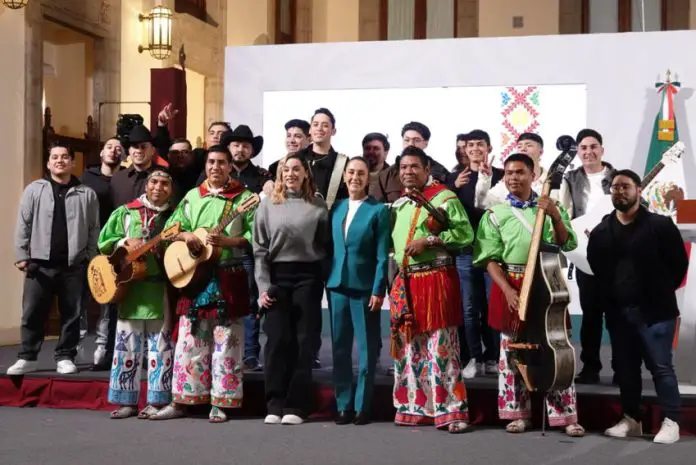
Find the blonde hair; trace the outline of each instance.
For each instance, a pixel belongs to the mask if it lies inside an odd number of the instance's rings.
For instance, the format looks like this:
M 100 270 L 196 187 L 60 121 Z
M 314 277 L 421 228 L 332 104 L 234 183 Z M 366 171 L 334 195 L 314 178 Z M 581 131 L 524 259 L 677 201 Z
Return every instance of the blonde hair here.
M 283 177 L 283 169 L 288 160 L 297 159 L 305 170 L 306 174 L 302 184 L 300 197 L 304 200 L 308 202 L 312 201 L 313 197 L 315 196 L 316 188 L 309 165 L 304 157 L 297 152 L 292 152 L 280 160 L 278 164 L 274 189 L 271 195 L 272 204 L 279 204 L 283 203 L 287 197 L 286 192 L 286 188 Z

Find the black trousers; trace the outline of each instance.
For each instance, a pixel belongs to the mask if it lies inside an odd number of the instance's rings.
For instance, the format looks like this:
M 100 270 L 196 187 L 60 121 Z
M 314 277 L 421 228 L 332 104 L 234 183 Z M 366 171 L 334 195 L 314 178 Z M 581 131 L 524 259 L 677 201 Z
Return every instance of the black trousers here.
M 599 284 L 593 275 L 589 275 L 576 268 L 576 278 L 579 291 L 580 303 L 582 310 L 582 319 L 580 332 L 581 352 L 580 358 L 583 363 L 582 371 L 586 373 L 594 373 L 598 374 L 602 368 L 600 357 L 600 350 L 604 325 L 604 315 L 599 288 Z M 615 352 L 612 331 L 609 324 L 607 324 L 612 350 L 612 355 Z M 612 369 L 615 364 L 612 357 Z
M 320 263 L 295 263 L 274 263 L 271 268 L 271 283 L 279 288 L 277 300 L 265 313 L 264 329 L 267 339 L 264 351 L 265 361 L 265 394 L 268 414 L 281 416 L 287 414 L 306 416 L 309 412 L 311 395 L 312 369 L 316 346 L 316 332 L 321 330 L 321 308 L 323 289 Z
M 86 283 L 85 279 L 86 267 L 83 263 L 69 267 L 61 268 L 38 266 L 25 276 L 23 294 L 23 312 L 21 326 L 21 347 L 18 358 L 30 361 L 35 361 L 41 349 L 45 335 L 45 327 L 54 297 L 58 296 L 58 308 L 60 315 L 61 327 L 60 336 L 55 351 L 55 360 L 74 360 L 77 354 L 77 347 L 80 337 L 80 328 L 81 308 L 83 304 L 83 287 Z

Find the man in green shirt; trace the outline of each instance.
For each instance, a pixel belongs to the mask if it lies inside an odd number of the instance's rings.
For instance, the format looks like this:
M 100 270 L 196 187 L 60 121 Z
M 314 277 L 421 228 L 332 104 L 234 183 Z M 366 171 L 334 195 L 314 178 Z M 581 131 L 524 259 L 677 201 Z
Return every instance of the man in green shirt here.
M 566 210 L 559 204 L 548 197 L 539 197 L 532 189 L 535 163 L 527 154 L 511 154 L 504 162 L 504 180 L 508 193 L 505 202 L 494 205 L 485 213 L 479 225 L 474 250 L 474 266 L 485 266 L 494 282 L 489 303 L 489 326 L 501 332 L 498 409 L 500 419 L 512 420 L 505 429 L 511 433 L 521 433 L 531 427 L 531 400 L 520 374 L 509 357 L 508 346 L 510 339 L 509 329 L 519 303 L 519 291 L 528 257 L 535 218 L 540 208 L 547 212 L 541 241 L 559 244 L 564 251 L 573 250 L 577 245 L 577 239 Z M 584 436 L 584 430 L 577 422 L 576 394 L 574 384 L 569 389 L 547 393 L 546 408 L 550 426 L 565 426 L 565 433 L 575 437 Z
M 174 376 L 172 386 L 173 403 L 151 418 L 155 420 L 178 418 L 184 415 L 186 405 L 211 405 L 209 422 L 220 423 L 228 420 L 221 408 L 240 408 L 242 404 L 243 386 L 242 381 L 244 337 L 244 318 L 249 312 L 248 280 L 243 264 L 244 249 L 250 244 L 253 225 L 253 209 L 237 216 L 219 233 L 212 231 L 234 212 L 248 199 L 254 195 L 229 175 L 232 169 L 232 156 L 225 146 L 213 146 L 208 151 L 206 158 L 206 180 L 197 187 L 189 191 L 171 216 L 168 225 L 179 222 L 182 232 L 175 240 L 185 241 L 190 251 L 196 255 L 204 244 L 192 233 L 199 228 L 208 228 L 207 244 L 223 248 L 211 278 L 202 291 L 192 296 L 185 288 L 178 301 L 176 313 L 179 317 L 178 336 L 174 360 Z
M 113 419 L 127 418 L 137 414 L 140 418 L 147 418 L 171 401 L 171 384 L 174 347 L 171 338 L 171 316 L 166 294 L 166 281 L 161 268 L 161 249 L 157 248 L 154 252 L 146 254 L 147 277 L 130 285 L 124 298 L 118 306 L 118 318 L 116 326 L 116 340 L 109 384 L 108 402 L 121 406 L 110 414 Z M 172 193 L 172 178 L 163 168 L 157 168 L 148 175 L 145 186 L 145 193 L 131 202 L 116 209 L 109 217 L 98 238 L 98 248 L 102 254 L 110 254 L 118 247 L 123 246 L 130 250 L 135 249 L 160 233 L 171 212 L 169 201 Z M 142 368 L 147 369 L 148 377 L 147 405 L 138 415 L 137 410 Z M 147 344 L 147 367 L 142 366 L 143 351 Z
M 468 401 L 460 367 L 458 327 L 462 323 L 461 300 L 458 274 L 454 262 L 453 254 L 473 242 L 473 231 L 464 208 L 454 193 L 431 178 L 429 158 L 422 149 L 412 146 L 405 148 L 399 160 L 400 180 L 407 193 L 392 204 L 394 223 L 392 235 L 395 262 L 400 266 L 390 294 L 391 306 L 392 355 L 395 359 L 394 405 L 397 411 L 395 421 L 399 425 L 416 425 L 433 424 L 452 433 L 463 433 L 468 427 Z M 422 199 L 426 199 L 446 220 L 444 225 L 430 213 Z M 422 193 L 422 198 L 413 194 L 417 192 Z

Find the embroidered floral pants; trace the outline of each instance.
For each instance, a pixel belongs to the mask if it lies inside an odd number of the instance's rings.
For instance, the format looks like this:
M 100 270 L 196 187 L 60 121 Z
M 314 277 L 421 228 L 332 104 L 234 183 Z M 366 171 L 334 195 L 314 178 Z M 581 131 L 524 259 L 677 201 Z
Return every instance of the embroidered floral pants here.
M 234 320 L 231 324 L 225 325 L 218 324 L 215 319 L 200 319 L 193 328 L 190 319 L 182 315 L 179 320 L 179 330 L 175 353 L 174 378 L 172 389 L 174 403 L 191 405 L 198 404 L 211 404 L 218 407 L 229 408 L 241 407 L 243 390 L 242 373 L 243 346 L 244 334 L 243 319 Z
M 428 425 L 433 424 L 438 428 L 443 428 L 454 422 L 468 421 L 468 409 L 467 394 L 462 375 L 459 358 L 459 343 L 457 327 L 449 327 L 417 335 L 407 344 L 402 335 L 398 341 L 398 353 L 395 363 L 395 379 L 393 397 L 396 410 L 395 423 L 401 425 Z
M 110 385 L 108 395 L 109 402 L 116 405 L 134 406 L 138 404 L 140 389 L 144 346 L 147 339 L 147 377 L 148 381 L 147 404 L 159 406 L 169 404 L 171 400 L 173 349 L 171 338 L 171 332 L 163 329 L 164 322 L 160 320 L 124 320 L 117 320 L 114 355 L 110 377 Z
M 521 376 L 509 356 L 508 347 L 509 337 L 501 332 L 501 345 L 499 365 L 498 369 L 499 375 L 499 385 L 498 406 L 499 418 L 509 420 L 527 419 L 531 418 L 531 399 Z M 546 410 L 550 426 L 564 426 L 577 423 L 576 393 L 574 383 L 569 388 L 561 391 L 552 391 L 546 395 Z

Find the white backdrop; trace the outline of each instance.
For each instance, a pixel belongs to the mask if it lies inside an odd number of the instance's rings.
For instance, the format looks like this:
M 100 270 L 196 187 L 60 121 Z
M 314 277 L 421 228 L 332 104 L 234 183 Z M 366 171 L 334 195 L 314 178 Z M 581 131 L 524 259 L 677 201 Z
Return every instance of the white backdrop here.
M 265 165 L 281 156 L 284 116 L 309 118 L 317 104 L 305 104 L 304 99 L 318 94 L 296 94 L 284 103 L 283 115 L 264 122 L 264 93 L 271 102 L 271 92 L 296 91 L 342 91 L 350 89 L 388 89 L 516 87 L 533 86 L 585 86 L 586 106 L 566 97 L 558 103 L 565 113 L 559 127 L 565 130 L 565 123 L 584 120 L 576 114 L 586 114 L 586 123 L 566 130 L 572 135 L 584 126 L 595 128 L 604 135 L 605 159 L 618 168 L 631 168 L 642 175 L 654 120 L 660 104 L 653 85 L 669 68 L 682 84 L 682 89 L 675 99 L 675 109 L 681 139 L 686 145 L 683 163 L 687 191 L 696 192 L 696 170 L 692 148 L 696 127 L 689 124 L 696 116 L 693 85 L 696 81 L 696 63 L 687 52 L 696 44 L 696 31 L 670 31 L 662 32 L 397 41 L 227 47 L 225 61 L 225 119 L 233 124 L 246 124 L 266 138 L 265 150 L 256 161 Z M 453 153 L 453 144 L 446 129 L 422 117 L 429 111 L 427 103 L 413 97 L 411 90 L 404 98 L 411 105 L 398 122 L 382 130 L 390 134 L 393 147 L 398 148 L 397 133 L 403 123 L 415 118 L 431 126 L 434 147 L 429 152 L 438 158 Z M 349 139 L 339 145 L 340 134 L 356 122 L 337 111 L 337 149 L 352 154 L 361 150 Z M 450 104 L 442 120 L 474 121 L 483 109 L 475 107 L 453 108 Z M 388 117 L 390 109 L 369 102 L 352 111 L 363 119 Z M 689 328 L 688 337 L 692 346 L 696 333 L 696 302 L 692 302 L 683 314 L 682 328 Z M 556 134 L 544 134 L 548 153 L 553 151 Z M 578 301 L 575 286 L 571 286 L 575 305 Z M 573 304 L 570 312 L 578 313 L 579 308 Z M 332 107 L 325 99 L 320 106 Z M 457 131 L 471 130 L 463 125 Z M 370 127 L 365 132 L 379 129 Z
M 363 89 L 263 92 L 264 155 L 262 164 L 267 166 L 284 155 L 284 124 L 293 117 L 309 120 L 315 109 L 322 107 L 328 107 L 336 118 L 336 133 L 331 142 L 337 151 L 352 155 L 362 154 L 361 140 L 368 132 L 382 132 L 388 136 L 391 146 L 388 162 L 392 162 L 402 148 L 400 131 L 405 123 L 416 120 L 427 125 L 432 135 L 426 152 L 449 169 L 456 164 L 454 153 L 457 134 L 480 128 L 489 132 L 494 149 L 495 163 L 499 165 L 501 147 L 512 141 L 503 123 L 519 128 L 518 134 L 530 127 L 545 139 L 547 147 L 543 163 L 548 166 L 558 153 L 555 148 L 555 141 L 558 135 L 568 133 L 574 137 L 578 129 L 586 126 L 586 89 L 584 85 L 550 85 L 533 87 L 527 104 L 534 113 L 535 117 L 522 105 L 513 106 L 510 88 L 496 86 L 474 87 L 395 89 Z M 502 114 L 508 107 L 513 107 L 506 118 Z M 520 87 L 513 92 L 522 92 L 529 87 Z M 569 106 L 578 110 L 567 113 Z

